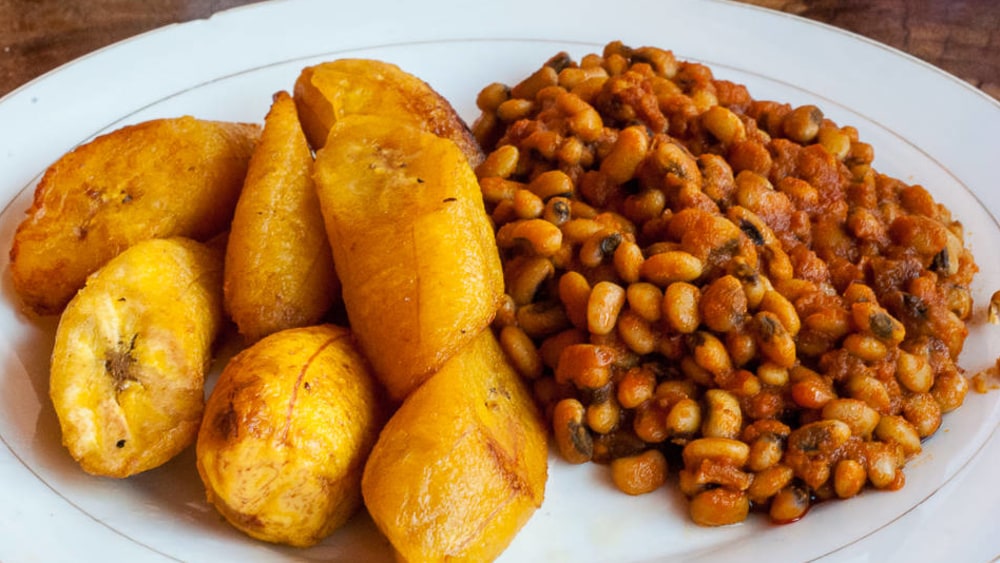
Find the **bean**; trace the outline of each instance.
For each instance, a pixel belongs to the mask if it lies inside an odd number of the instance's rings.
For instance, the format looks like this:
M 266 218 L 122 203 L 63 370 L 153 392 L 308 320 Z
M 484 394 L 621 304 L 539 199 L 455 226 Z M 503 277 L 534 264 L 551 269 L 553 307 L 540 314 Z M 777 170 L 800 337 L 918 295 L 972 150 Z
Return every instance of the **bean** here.
M 644 494 L 656 490 L 666 482 L 668 466 L 667 460 L 661 452 L 653 448 L 635 456 L 629 456 L 615 459 L 610 464 L 612 480 L 618 489 L 630 495 Z
M 542 256 L 551 256 L 561 247 L 563 235 L 559 228 L 543 219 L 530 219 L 506 224 L 497 231 L 496 240 L 498 245 L 502 248 L 511 248 L 520 242 L 526 243 L 533 253 Z
M 673 282 L 680 281 L 690 282 L 701 276 L 703 269 L 703 262 L 685 251 L 669 251 L 649 256 L 640 267 L 640 277 L 661 287 L 665 287 Z
M 745 126 L 736 114 L 726 108 L 716 105 L 701 115 L 701 120 L 704 127 L 717 139 L 725 146 L 744 140 L 746 136 Z
M 597 389 L 602 387 L 610 381 L 611 373 L 611 364 L 614 358 L 614 353 L 611 347 L 591 344 L 572 344 L 565 347 L 561 352 L 555 374 L 557 382 L 573 382 L 577 387 L 587 389 Z
M 755 473 L 753 480 L 747 491 L 750 501 L 756 504 L 765 504 L 772 498 L 791 483 L 794 476 L 794 471 L 788 466 L 781 464 L 776 464 L 770 466 Z
M 842 459 L 836 463 L 833 476 L 834 490 L 837 496 L 843 499 L 852 497 L 860 493 L 867 481 L 867 473 L 865 467 L 858 461 L 851 459 Z
M 744 521 L 749 513 L 749 499 L 745 492 L 731 490 L 723 488 L 716 488 L 700 492 L 691 499 L 689 506 L 689 513 L 692 521 L 699 525 L 706 526 L 720 526 L 732 524 Z
M 615 283 L 607 281 L 603 281 L 596 283 L 590 292 L 587 304 L 587 327 L 592 334 L 602 335 L 608 334 L 615 329 L 619 314 L 625 302 L 625 289 Z
M 626 290 L 626 300 L 630 309 L 649 323 L 656 323 L 662 318 L 663 292 L 655 285 L 645 282 L 630 283 Z
M 701 297 L 701 290 L 695 285 L 685 282 L 673 282 L 665 288 L 663 302 L 663 315 L 669 327 L 679 333 L 690 333 L 695 331 L 701 323 L 701 316 L 699 304 Z
M 692 436 L 700 429 L 702 422 L 702 409 L 698 402 L 689 398 L 684 398 L 676 402 L 669 411 L 666 418 L 665 425 L 666 429 L 671 436 L 680 437 L 688 437 Z
M 804 105 L 796 108 L 786 115 L 782 123 L 782 132 L 790 139 L 802 144 L 806 144 L 812 142 L 818 134 L 823 120 L 823 113 L 819 108 L 813 105 Z
M 772 521 L 776 523 L 788 523 L 793 522 L 801 518 L 808 511 L 811 502 L 809 494 L 803 487 L 791 485 L 779 491 L 771 500 L 771 504 L 769 510 L 769 515 Z
M 539 353 L 532 340 L 520 327 L 509 325 L 501 329 L 499 337 L 500 344 L 514 368 L 524 377 L 530 379 L 535 379 L 541 376 L 543 371 L 543 364 Z
M 742 323 L 747 311 L 747 298 L 742 285 L 738 279 L 731 275 L 725 275 L 716 279 L 704 288 L 699 304 L 702 322 L 715 332 L 727 332 L 734 329 Z
M 547 301 L 539 301 L 516 308 L 516 322 L 531 338 L 542 338 L 556 333 L 568 327 L 570 323 L 563 308 L 557 302 Z
M 878 424 L 875 429 L 875 434 L 880 440 L 897 444 L 901 447 L 904 455 L 909 456 L 917 454 L 922 450 L 919 434 L 914 426 L 907 421 L 904 417 L 895 415 L 886 415 L 881 417 Z
M 613 263 L 618 276 L 626 283 L 633 284 L 639 281 L 641 266 L 644 260 L 642 252 L 638 245 L 629 240 L 623 240 L 616 247 L 613 254 Z
M 707 459 L 727 463 L 738 468 L 744 467 L 749 457 L 750 447 L 745 443 L 735 439 L 720 437 L 704 437 L 693 440 L 685 445 L 682 451 L 682 457 L 686 468 L 696 467 L 700 462 Z
M 499 105 L 510 98 L 510 91 L 509 87 L 502 83 L 496 82 L 488 85 L 481 90 L 477 96 L 476 103 L 478 109 L 485 113 L 491 113 L 495 112 Z
M 896 362 L 896 368 L 895 375 L 900 384 L 907 389 L 915 393 L 924 393 L 930 390 L 934 382 L 934 372 L 930 365 L 923 357 L 901 350 L 898 355 Z
M 593 432 L 600 434 L 608 434 L 617 428 L 621 417 L 621 410 L 619 406 L 610 396 L 607 400 L 593 402 L 588 405 L 585 413 L 587 425 Z
M 903 416 L 915 429 L 920 438 L 925 438 L 934 434 L 942 423 L 942 419 L 940 406 L 930 393 L 916 393 L 903 399 Z
M 584 423 L 585 408 L 578 400 L 571 398 L 559 400 L 553 411 L 553 433 L 558 450 L 564 459 L 569 463 L 580 464 L 590 461 L 593 455 L 593 440 Z
M 842 421 L 849 426 L 852 434 L 864 438 L 869 438 L 879 422 L 880 414 L 860 400 L 847 398 L 836 398 L 827 402 L 822 408 L 822 415 L 824 419 L 833 419 Z
M 634 176 L 639 165 L 645 157 L 649 149 L 649 139 L 645 126 L 630 126 L 621 130 L 616 141 L 609 154 L 605 157 L 600 166 L 600 172 L 607 175 L 612 183 L 623 184 Z
M 588 325 L 589 304 L 591 289 L 590 285 L 586 278 L 578 272 L 570 270 L 566 272 L 560 277 L 558 287 L 559 298 L 571 323 L 578 328 L 587 329 Z
M 790 367 L 796 363 L 796 353 L 795 342 L 792 337 L 781 322 L 780 318 L 776 315 L 767 311 L 760 311 L 753 316 L 752 331 L 757 340 L 759 350 L 768 361 L 783 367 Z
M 507 284 L 507 291 L 517 306 L 526 305 L 533 301 L 541 286 L 554 275 L 555 269 L 551 261 L 547 258 L 536 256 L 529 256 L 522 259 L 509 261 L 505 272 Z
M 801 327 L 801 322 L 798 314 L 791 302 L 787 298 L 777 291 L 773 290 L 768 290 L 764 294 L 758 306 L 760 311 L 767 311 L 774 314 L 781 323 L 787 333 L 793 336 L 797 335 Z
M 784 452 L 783 441 L 780 436 L 770 433 L 764 433 L 750 444 L 749 456 L 747 463 L 747 467 L 750 471 L 759 472 L 763 471 L 776 465 L 781 459 Z
M 628 409 L 634 408 L 653 397 L 656 384 L 656 375 L 649 367 L 634 367 L 626 371 L 616 386 L 617 399 L 621 407 Z
M 516 170 L 520 155 L 519 149 L 513 145 L 502 145 L 490 153 L 477 167 L 475 171 L 477 176 L 481 182 L 484 178 L 491 177 L 495 177 L 505 179 L 513 175 Z
M 616 250 L 622 242 L 622 233 L 605 228 L 598 231 L 586 239 L 580 249 L 579 254 L 579 259 L 581 264 L 586 267 L 592 268 L 596 267 L 608 256 L 613 256 Z
M 968 382 L 964 376 L 956 371 L 950 370 L 938 374 L 930 391 L 932 395 L 938 403 L 942 413 L 947 413 L 961 406 L 968 391 Z

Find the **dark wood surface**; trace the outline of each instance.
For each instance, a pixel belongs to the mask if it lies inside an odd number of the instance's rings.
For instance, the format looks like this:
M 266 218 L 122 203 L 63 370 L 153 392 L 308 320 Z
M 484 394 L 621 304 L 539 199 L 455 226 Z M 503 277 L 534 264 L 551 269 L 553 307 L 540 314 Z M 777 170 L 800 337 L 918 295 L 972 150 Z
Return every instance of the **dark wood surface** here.
M 802 16 L 853 31 L 910 53 L 963 79 L 1000 100 L 1000 0 L 741 0 L 749 3 Z M 118 41 L 167 24 L 207 17 L 220 10 L 251 3 L 243 0 L 0 0 L 0 97 L 29 80 L 75 58 Z

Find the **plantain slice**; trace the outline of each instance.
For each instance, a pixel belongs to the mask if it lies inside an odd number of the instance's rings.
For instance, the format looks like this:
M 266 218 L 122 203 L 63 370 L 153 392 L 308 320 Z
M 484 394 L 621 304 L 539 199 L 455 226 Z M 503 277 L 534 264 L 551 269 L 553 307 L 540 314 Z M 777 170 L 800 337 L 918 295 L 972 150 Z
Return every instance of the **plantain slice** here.
M 62 156 L 46 172 L 35 190 L 33 202 L 16 232 L 9 255 L 13 286 L 26 308 L 40 314 L 58 314 L 92 272 L 130 245 L 145 239 L 181 236 L 205 241 L 228 229 L 250 157 L 260 131 L 258 125 L 202 120 L 188 116 L 153 120 L 124 127 L 99 137 Z
M 225 308 L 249 343 L 281 330 L 317 324 L 339 295 L 339 287 L 312 177 L 313 157 L 299 123 L 294 102 L 286 91 L 275 94 L 261 137 L 254 150 L 229 234 L 224 277 Z
M 194 240 L 177 238 L 142 241 L 114 258 L 92 276 L 64 310 L 57 329 L 51 362 L 50 393 L 61 427 L 63 443 L 85 471 L 96 475 L 123 478 L 163 464 L 194 442 L 203 412 L 205 373 L 211 357 L 211 346 L 222 324 L 222 252 Z
M 368 59 L 338 59 L 302 69 L 294 87 L 294 97 L 305 132 L 313 148 L 318 150 L 324 146 L 330 129 L 339 120 L 349 115 L 381 115 L 455 141 L 473 167 L 483 161 L 483 153 L 468 127 L 448 101 L 424 81 L 388 62 Z
M 376 374 L 395 402 L 401 400 L 492 321 L 503 294 L 503 277 L 497 247 L 475 175 L 457 146 L 451 141 L 383 117 L 353 115 L 338 122 L 316 159 L 315 176 L 321 207 L 342 288 L 343 301 L 353 329 Z
M 519 375 L 510 366 L 489 327 L 455 355 L 437 373 L 412 393 L 386 424 L 366 463 L 362 483 L 363 498 L 373 520 L 394 546 L 399 561 L 491 561 L 502 553 L 543 501 L 548 472 L 546 432 L 538 410 Z

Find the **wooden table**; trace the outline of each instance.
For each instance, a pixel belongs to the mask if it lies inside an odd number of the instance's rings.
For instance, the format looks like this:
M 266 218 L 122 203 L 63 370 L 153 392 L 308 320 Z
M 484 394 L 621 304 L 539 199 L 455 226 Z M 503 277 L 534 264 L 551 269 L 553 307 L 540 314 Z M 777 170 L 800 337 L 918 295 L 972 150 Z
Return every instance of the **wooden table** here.
M 795 14 L 846 29 L 898 48 L 952 73 L 1000 100 L 1000 5 L 994 0 L 741 0 L 748 3 Z M 207 17 L 218 11 L 249 3 L 253 0 L 70 0 L 0 0 L 0 96 L 41 74 L 73 59 L 112 43 L 166 24 Z

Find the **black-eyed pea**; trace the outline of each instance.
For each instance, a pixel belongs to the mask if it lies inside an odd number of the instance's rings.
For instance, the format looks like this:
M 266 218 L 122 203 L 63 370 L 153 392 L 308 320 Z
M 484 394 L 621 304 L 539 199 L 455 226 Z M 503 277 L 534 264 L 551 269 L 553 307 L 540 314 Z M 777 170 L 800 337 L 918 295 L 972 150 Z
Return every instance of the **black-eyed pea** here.
M 618 489 L 630 495 L 644 494 L 656 490 L 666 482 L 668 469 L 667 460 L 659 450 L 650 449 L 638 455 L 618 458 L 612 461 L 610 465 L 612 481 Z
M 878 424 L 875 429 L 875 436 L 880 440 L 884 442 L 889 442 L 897 444 L 901 447 L 904 455 L 908 457 L 920 453 L 922 449 L 921 444 L 920 437 L 915 427 L 908 421 L 904 417 L 896 415 L 886 415 L 881 417 Z
M 630 195 L 625 198 L 623 205 L 623 214 L 635 223 L 640 224 L 658 217 L 661 215 L 666 206 L 666 196 L 662 190 L 649 188 L 640 191 L 639 193 Z
M 511 88 L 511 95 L 515 98 L 534 99 L 541 89 L 558 84 L 558 74 L 554 68 L 548 65 L 544 65 L 517 84 Z
M 644 259 L 643 253 L 639 247 L 635 242 L 628 240 L 622 240 L 615 248 L 612 258 L 613 264 L 616 272 L 623 282 L 633 284 L 639 281 L 640 277 L 640 269 Z
M 902 323 L 893 317 L 884 309 L 875 302 L 858 302 L 851 305 L 851 316 L 855 325 L 861 330 L 867 331 L 880 340 L 891 346 L 898 345 L 905 336 L 905 328 Z
M 568 346 L 576 344 L 583 344 L 588 342 L 589 334 L 583 330 L 576 328 L 569 328 L 542 339 L 538 348 L 543 364 L 553 371 L 558 365 L 559 359 L 564 349 Z
M 656 387 L 656 376 L 652 369 L 642 366 L 638 366 L 627 370 L 615 386 L 617 400 L 621 407 L 627 409 L 632 409 L 652 398 Z
M 877 303 L 877 297 L 871 287 L 865 284 L 858 282 L 853 282 L 844 290 L 843 297 L 846 303 L 851 304 L 863 302 Z
M 875 487 L 881 489 L 893 489 L 900 486 L 901 468 L 905 459 L 902 453 L 902 448 L 896 443 L 867 442 L 866 447 L 866 470 L 869 482 Z
M 845 309 L 834 307 L 828 307 L 819 310 L 808 315 L 802 321 L 803 326 L 807 328 L 815 334 L 824 336 L 831 341 L 835 341 L 847 335 L 851 330 L 851 322 L 849 313 Z
M 758 437 L 750 444 L 749 455 L 747 463 L 747 469 L 754 472 L 762 472 L 774 466 L 780 462 L 784 452 L 784 440 L 779 436 L 773 433 L 768 432 L 762 434 Z
M 626 290 L 626 298 L 629 308 L 649 323 L 657 323 L 662 317 L 663 292 L 659 287 L 647 282 L 637 282 L 635 283 L 630 283 Z
M 611 333 L 615 328 L 621 310 L 625 303 L 625 289 L 619 285 L 609 281 L 599 281 L 590 291 L 587 304 L 587 327 L 592 334 L 603 335 Z
M 546 201 L 545 207 L 542 213 L 542 218 L 557 226 L 561 226 L 571 219 L 571 204 L 568 198 L 561 196 L 557 196 L 551 198 Z
M 594 432 L 600 434 L 608 434 L 617 428 L 621 419 L 621 409 L 613 397 L 609 397 L 605 400 L 592 402 L 586 408 L 585 419 L 588 427 Z
M 607 256 L 613 256 L 616 250 L 622 241 L 622 234 L 607 228 L 603 228 L 586 239 L 581 246 L 578 255 L 580 263 L 584 266 L 590 268 L 594 268 L 601 264 Z
M 601 67 L 591 67 L 587 68 L 581 67 L 569 67 L 562 69 L 559 73 L 559 85 L 570 90 L 586 80 L 593 78 L 607 78 L 607 72 Z
M 706 331 L 697 331 L 688 337 L 688 346 L 697 365 L 712 374 L 715 378 L 719 378 L 730 373 L 733 368 L 727 349 L 720 339 L 710 332 Z
M 852 436 L 850 426 L 839 420 L 821 420 L 808 423 L 792 431 L 789 435 L 786 443 L 789 451 L 804 452 L 832 452 L 844 445 Z
M 774 282 L 786 280 L 792 280 L 794 275 L 794 268 L 790 259 L 786 252 L 777 243 L 762 247 L 760 254 L 764 259 L 765 264 L 768 277 Z
M 837 399 L 837 394 L 830 381 L 820 375 L 813 373 L 797 379 L 791 384 L 790 394 L 793 401 L 799 406 L 808 409 L 819 409 L 823 408 L 831 401 Z
M 540 217 L 544 210 L 544 201 L 528 189 L 520 189 L 515 192 L 512 200 L 514 212 L 519 219 L 534 219 Z
M 665 424 L 666 429 L 671 436 L 680 437 L 687 437 L 692 436 L 701 429 L 702 421 L 702 408 L 698 402 L 689 398 L 685 398 L 675 402 L 668 412 L 666 417 Z
M 741 230 L 756 246 L 761 247 L 776 245 L 778 241 L 770 227 L 757 215 L 745 207 L 738 205 L 732 205 L 726 211 L 727 218 Z
M 516 171 L 520 153 L 519 149 L 513 145 L 501 145 L 488 155 L 483 162 L 478 165 L 475 171 L 478 178 L 483 179 L 489 177 L 508 178 Z
M 823 123 L 823 112 L 817 107 L 813 105 L 803 105 L 794 109 L 786 115 L 782 121 L 782 132 L 788 138 L 800 144 L 808 144 L 814 141 L 819 132 L 821 124 Z
M 789 485 L 794 477 L 794 471 L 788 466 L 781 464 L 774 464 L 754 474 L 754 478 L 747 491 L 750 501 L 756 504 L 765 504 L 780 491 Z
M 806 489 L 800 486 L 793 485 L 789 485 L 778 492 L 771 500 L 769 511 L 769 516 L 771 521 L 779 524 L 790 523 L 796 521 L 806 514 L 811 504 L 810 496 Z
M 936 376 L 935 381 L 930 391 L 931 394 L 938 403 L 942 413 L 947 413 L 961 406 L 968 391 L 969 385 L 968 380 L 960 373 L 954 369 L 944 370 Z
M 742 324 L 748 308 L 747 299 L 741 283 L 735 276 L 727 274 L 718 278 L 707 285 L 703 290 L 699 304 L 702 321 L 709 328 L 717 332 L 728 332 Z
M 578 328 L 586 330 L 588 326 L 588 307 L 591 290 L 590 284 L 581 273 L 571 270 L 561 275 L 557 286 L 559 298 L 571 323 Z
M 849 426 L 853 435 L 868 439 L 880 421 L 880 414 L 860 400 L 848 398 L 836 398 L 827 402 L 822 408 L 822 418 L 840 420 Z
M 495 82 L 488 85 L 479 92 L 476 99 L 476 105 L 483 113 L 491 113 L 495 111 L 499 105 L 510 98 L 510 88 L 505 84 L 499 82 Z
M 748 515 L 750 502 L 747 494 L 742 491 L 736 491 L 720 487 L 703 491 L 695 495 L 691 500 L 689 506 L 689 513 L 692 521 L 701 526 L 720 526 L 738 523 L 744 521 Z
M 765 385 L 776 387 L 782 387 L 788 383 L 789 379 L 789 372 L 788 368 L 774 363 L 765 361 L 760 364 L 756 371 L 758 379 Z
M 535 109 L 535 105 L 532 100 L 515 98 L 511 98 L 499 104 L 496 109 L 496 115 L 502 122 L 511 123 L 529 117 Z
M 503 201 L 512 200 L 515 194 L 518 190 L 523 189 L 526 185 L 522 183 L 497 176 L 482 177 L 479 182 L 484 201 L 488 204 L 495 205 Z
M 851 141 L 850 136 L 837 127 L 823 126 L 818 130 L 817 140 L 820 145 L 830 154 L 840 161 L 842 161 L 846 159 L 850 150 Z
M 552 301 L 539 301 L 518 307 L 515 314 L 517 323 L 531 338 L 543 338 L 561 331 L 569 327 L 570 323 L 563 308 L 559 303 Z
M 584 142 L 588 143 L 596 141 L 600 136 L 604 126 L 600 113 L 579 94 L 580 90 L 589 84 L 596 85 L 602 84 L 606 77 L 596 75 L 585 79 L 575 85 L 570 91 L 556 97 L 555 103 L 558 109 L 568 116 L 567 123 L 571 131 Z
M 708 438 L 735 438 L 740 435 L 743 423 L 742 409 L 737 398 L 730 392 L 720 389 L 711 389 L 706 391 L 704 397 L 706 405 L 706 415 L 702 424 L 702 435 Z
M 925 438 L 935 434 L 942 422 L 941 407 L 930 393 L 916 393 L 904 399 L 903 404 L 903 417 L 912 424 L 920 438 Z
M 744 124 L 737 115 L 725 107 L 716 105 L 710 108 L 700 116 L 702 125 L 725 147 L 735 142 L 743 141 L 746 137 L 746 132 Z
M 919 355 L 900 350 L 896 360 L 896 369 L 895 373 L 897 381 L 905 388 L 910 391 L 916 393 L 925 393 L 930 390 L 934 382 L 934 374 L 932 368 L 925 358 Z
M 566 398 L 559 401 L 553 409 L 553 434 L 557 448 L 564 459 L 569 463 L 580 464 L 590 461 L 593 455 L 593 439 L 584 423 L 585 409 L 579 400 L 572 398 Z
M 756 340 L 754 336 L 749 331 L 743 330 L 734 330 L 726 333 L 725 340 L 727 350 L 734 366 L 741 367 L 757 359 L 758 355 Z
M 891 399 L 888 391 L 884 384 L 876 378 L 870 375 L 863 373 L 857 373 L 848 377 L 844 387 L 850 397 L 862 400 L 873 409 L 881 414 L 888 414 L 891 410 Z
M 622 184 L 633 178 L 640 163 L 644 160 L 649 149 L 650 140 L 645 126 L 636 125 L 627 127 L 621 130 L 616 141 L 611 150 L 601 163 L 600 171 L 608 176 L 613 183 Z
M 498 229 L 496 237 L 497 244 L 502 248 L 511 248 L 518 244 L 527 244 L 533 253 L 542 256 L 551 256 L 562 246 L 562 232 L 558 227 L 543 219 L 529 219 L 505 224 Z
M 765 359 L 779 366 L 790 367 L 796 363 L 796 346 L 792 335 L 786 330 L 779 317 L 773 313 L 766 311 L 760 311 L 754 315 L 751 327 L 752 332 L 757 340 L 758 348 Z
M 649 444 L 655 444 L 665 441 L 669 436 L 665 422 L 666 418 L 662 410 L 652 401 L 647 401 L 634 409 L 633 413 L 632 428 L 635 435 L 643 441 Z
M 789 334 L 793 336 L 797 335 L 801 327 L 801 323 L 798 313 L 791 302 L 784 295 L 773 289 L 765 292 L 758 306 L 758 310 L 772 312 L 779 320 Z
M 674 282 L 679 281 L 691 282 L 701 276 L 704 265 L 698 258 L 684 251 L 669 251 L 652 255 L 645 259 L 640 268 L 640 277 L 645 280 L 661 287 L 665 287 Z
M 573 218 L 559 226 L 565 238 L 568 242 L 576 244 L 582 244 L 592 236 L 604 230 L 605 227 L 592 218 Z
M 611 347 L 592 344 L 571 344 L 562 349 L 555 372 L 556 382 L 572 382 L 580 389 L 599 389 L 608 383 L 611 378 L 611 365 L 615 358 L 615 352 Z
M 633 60 L 646 62 L 650 64 L 657 76 L 663 77 L 667 79 L 673 78 L 678 71 L 679 64 L 674 55 L 671 51 L 649 46 L 643 47 L 635 48 L 632 53 Z
M 544 201 L 554 197 L 563 197 L 570 198 L 574 193 L 574 184 L 572 179 L 564 172 L 560 170 L 549 170 L 534 177 L 526 187 Z
M 698 384 L 689 379 L 668 379 L 663 381 L 658 382 L 654 390 L 654 397 L 659 400 L 667 404 L 672 404 L 684 399 L 693 399 L 698 397 Z
M 840 498 L 844 499 L 852 497 L 861 492 L 867 482 L 868 478 L 866 468 L 858 461 L 846 458 L 837 462 L 834 468 L 833 479 L 833 485 L 836 495 Z
M 507 285 L 507 291 L 516 305 L 521 306 L 532 302 L 541 286 L 554 275 L 555 269 L 550 259 L 538 256 L 526 256 L 509 260 L 504 271 Z
M 693 284 L 685 282 L 675 282 L 668 285 L 664 291 L 662 312 L 669 328 L 681 334 L 693 333 L 701 323 L 701 316 L 699 304 L 701 297 L 701 290 Z
M 704 460 L 727 463 L 737 468 L 743 468 L 746 464 L 749 457 L 750 446 L 739 440 L 721 437 L 704 437 L 687 442 L 682 451 L 682 456 L 685 468 L 695 468 Z
M 692 356 L 688 355 L 683 357 L 680 361 L 679 367 L 682 374 L 688 379 L 704 387 L 710 387 L 715 385 L 715 379 L 712 373 L 700 366 Z
M 542 375 L 544 366 L 537 348 L 532 340 L 520 327 L 509 325 L 500 330 L 499 340 L 501 345 L 512 365 L 521 376 L 530 379 L 536 379 Z
M 864 361 L 873 362 L 884 359 L 888 353 L 888 348 L 883 341 L 870 335 L 858 333 L 851 333 L 842 341 L 842 348 L 852 355 Z
M 645 319 L 630 309 L 626 309 L 618 315 L 617 328 L 619 336 L 629 349 L 640 355 L 650 354 L 656 350 L 659 342 L 659 335 Z

